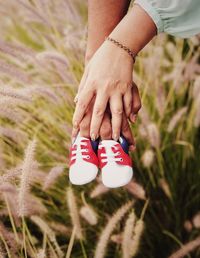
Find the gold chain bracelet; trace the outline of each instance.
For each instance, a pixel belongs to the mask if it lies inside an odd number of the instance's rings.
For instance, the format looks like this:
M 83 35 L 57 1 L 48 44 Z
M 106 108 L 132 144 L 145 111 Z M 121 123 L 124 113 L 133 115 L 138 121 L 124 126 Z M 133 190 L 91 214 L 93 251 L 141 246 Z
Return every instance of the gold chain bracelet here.
M 137 55 L 131 50 L 127 47 L 122 44 L 116 40 L 110 37 L 106 37 L 105 40 L 107 40 L 113 43 L 127 52 L 132 58 L 135 63 L 135 59 Z

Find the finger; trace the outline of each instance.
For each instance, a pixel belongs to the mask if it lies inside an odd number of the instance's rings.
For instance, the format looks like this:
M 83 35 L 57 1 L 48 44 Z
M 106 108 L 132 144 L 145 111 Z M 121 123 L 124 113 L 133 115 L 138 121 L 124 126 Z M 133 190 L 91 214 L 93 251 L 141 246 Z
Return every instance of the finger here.
M 141 101 L 137 85 L 134 83 L 133 82 L 132 92 L 133 100 L 132 104 L 132 108 L 131 113 L 129 117 L 131 122 L 133 122 L 134 123 L 137 117 L 137 113 L 138 113 L 141 107 Z
M 139 91 L 137 86 L 136 85 L 135 83 L 132 88 L 133 100 L 133 104 L 132 111 L 136 114 L 138 113 L 141 107 L 141 101 Z
M 96 97 L 95 104 L 94 104 L 92 117 L 90 129 L 90 135 L 92 140 L 94 140 L 98 138 L 99 134 L 99 130 L 103 119 L 107 104 L 108 100 L 108 96 L 104 94 L 103 94 L 99 91 Z
M 88 74 L 87 70 L 85 68 L 85 70 L 82 77 L 78 87 L 78 91 L 74 99 L 74 102 L 77 103 L 78 99 L 78 97 L 80 93 L 84 87 Z
M 133 100 L 132 93 L 132 87 L 130 86 L 126 92 L 123 98 L 124 110 L 126 114 L 127 117 L 129 117 L 131 113 L 132 109 L 132 105 L 133 101 L 132 98 Z
M 81 122 L 79 128 L 74 128 L 73 127 L 71 136 L 72 138 L 72 142 L 74 142 L 74 141 L 80 131 L 80 136 L 88 138 L 90 137 L 90 125 L 92 113 L 92 111 L 94 103 L 94 96 L 88 107 L 86 111 L 86 113 Z
M 79 132 L 79 128 L 74 128 L 73 126 L 71 136 L 72 140 L 72 144 L 73 143 Z
M 80 124 L 80 136 L 88 138 L 90 138 L 90 125 L 91 121 L 92 113 L 94 102 L 94 97 L 93 99 L 89 105 L 87 110 L 86 113 L 86 114 L 83 118 Z
M 112 121 L 112 135 L 113 139 L 117 141 L 119 138 L 121 129 L 122 119 L 123 109 L 122 96 L 118 94 L 114 95 L 110 98 L 110 107 L 112 118 L 111 123 Z
M 80 95 L 78 99 L 75 111 L 73 117 L 73 126 L 75 129 L 79 128 L 79 125 L 85 114 L 89 104 L 91 101 L 94 95 L 94 93 L 93 91 L 85 90 Z
M 112 131 L 111 120 L 110 113 L 108 109 L 109 108 L 107 108 L 104 114 L 104 115 L 100 129 L 100 136 L 102 140 L 108 140 L 112 139 Z
M 123 114 L 122 123 L 122 135 L 125 137 L 129 144 L 129 148 L 130 150 L 134 150 L 135 148 L 135 143 L 133 135 L 129 124 L 126 116 L 124 115 L 126 114 Z

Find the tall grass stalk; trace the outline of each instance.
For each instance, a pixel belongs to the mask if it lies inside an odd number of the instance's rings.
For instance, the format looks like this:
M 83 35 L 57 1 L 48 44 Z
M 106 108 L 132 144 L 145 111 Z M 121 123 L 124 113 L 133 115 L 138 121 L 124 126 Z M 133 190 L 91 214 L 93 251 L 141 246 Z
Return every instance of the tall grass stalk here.
M 109 240 L 110 237 L 114 229 L 119 222 L 132 206 L 133 204 L 133 202 L 129 202 L 119 208 L 110 219 L 105 227 L 102 232 L 98 241 L 94 257 L 97 258 L 102 258 L 105 256 L 107 247 Z
M 71 256 L 71 254 L 73 246 L 75 239 L 76 231 L 75 227 L 74 227 L 71 235 L 69 243 L 67 249 L 66 257 L 64 258 L 70 258 Z
M 29 1 L 19 0 L 17 1 L 1 1 L 0 10 L 0 30 L 1 34 L 0 49 L 0 198 L 1 242 L 4 256 L 25 258 L 25 249 L 28 256 L 36 257 L 45 250 L 46 256 L 57 258 L 67 253 L 67 244 L 73 238 L 73 247 L 70 252 L 70 256 L 78 258 L 85 256 L 94 257 L 94 247 L 101 248 L 100 257 L 117 258 L 122 256 L 121 247 L 125 216 L 131 208 L 118 221 L 113 214 L 124 204 L 128 203 L 136 197 L 135 214 L 142 214 L 139 219 L 145 223 L 145 231 L 143 235 L 141 225 L 136 243 L 135 250 L 140 250 L 134 257 L 165 258 L 176 250 L 197 239 L 199 228 L 198 216 L 200 199 L 199 193 L 200 183 L 199 152 L 200 100 L 199 58 L 200 36 L 185 40 L 169 37 L 164 34 L 156 36 L 153 41 L 142 50 L 134 66 L 133 79 L 138 86 L 142 102 L 142 108 L 132 129 L 137 142 L 137 149 L 132 155 L 134 167 L 134 181 L 128 186 L 114 190 L 104 187 L 100 178 L 90 184 L 80 187 L 69 185 L 68 174 L 69 149 L 71 144 L 71 124 L 74 108 L 74 98 L 84 70 L 84 57 L 87 34 L 87 4 L 81 0 L 71 1 L 43 1 L 37 0 Z M 31 155 L 27 155 L 27 142 L 37 134 L 37 143 L 34 148 L 33 140 L 29 142 Z M 193 257 L 199 257 L 199 248 L 197 247 L 185 255 Z M 32 215 L 36 216 L 42 222 L 36 227 Z M 109 222 L 114 216 L 114 224 Z M 76 233 L 72 232 L 76 225 Z M 49 229 L 44 230 L 41 225 Z

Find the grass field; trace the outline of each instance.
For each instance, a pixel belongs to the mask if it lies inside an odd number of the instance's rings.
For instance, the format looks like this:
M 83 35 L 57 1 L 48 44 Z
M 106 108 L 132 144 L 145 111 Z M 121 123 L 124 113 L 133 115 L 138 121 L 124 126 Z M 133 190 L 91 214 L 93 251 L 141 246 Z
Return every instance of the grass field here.
M 165 35 L 160 35 L 140 53 L 135 66 L 133 77 L 139 88 L 143 105 L 136 123 L 132 129 L 137 141 L 137 149 L 133 155 L 135 178 L 127 187 L 111 190 L 103 187 L 99 179 L 95 182 L 82 187 L 76 187 L 69 184 L 68 177 L 68 158 L 70 143 L 71 123 L 74 107 L 73 101 L 84 67 L 84 51 L 86 43 L 87 7 L 81 0 L 70 1 L 66 0 L 18 0 L 1 1 L 0 10 L 0 146 L 0 257 L 35 257 L 114 258 L 122 257 L 151 258 L 176 258 L 181 257 L 200 258 L 200 92 L 199 38 L 195 37 L 189 40 L 176 39 Z

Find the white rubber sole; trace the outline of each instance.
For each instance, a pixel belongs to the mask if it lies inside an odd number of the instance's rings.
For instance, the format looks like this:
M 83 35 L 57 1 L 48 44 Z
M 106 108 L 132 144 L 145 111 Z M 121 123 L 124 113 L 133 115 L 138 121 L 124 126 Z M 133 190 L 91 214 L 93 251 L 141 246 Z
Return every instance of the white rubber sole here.
M 119 167 L 108 168 L 106 167 L 102 169 L 102 183 L 107 187 L 112 188 L 116 188 L 124 186 L 130 182 L 133 176 L 133 170 L 131 167 L 127 166 L 120 167 L 118 166 Z
M 87 165 L 79 164 L 76 163 L 70 167 L 69 174 L 69 179 L 72 184 L 77 185 L 83 185 L 89 183 L 94 180 L 97 176 L 98 172 L 98 168 L 94 165 L 90 163 L 87 163 Z

